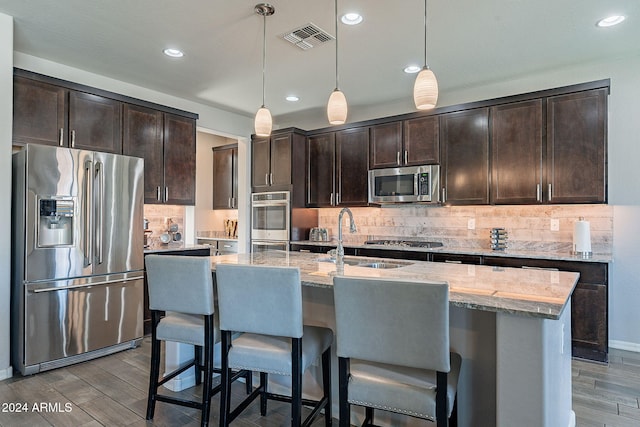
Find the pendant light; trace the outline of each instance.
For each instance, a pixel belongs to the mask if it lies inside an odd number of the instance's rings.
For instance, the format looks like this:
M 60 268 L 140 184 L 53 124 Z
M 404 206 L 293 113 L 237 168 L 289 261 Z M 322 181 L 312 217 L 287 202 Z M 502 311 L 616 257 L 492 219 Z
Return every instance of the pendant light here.
M 347 112 L 347 103 L 345 95 L 339 90 L 338 81 L 338 23 L 337 4 L 337 0 L 334 0 L 335 8 L 334 10 L 335 14 L 335 35 L 336 48 L 335 71 L 335 79 L 336 83 L 334 91 L 331 94 L 327 106 L 327 116 L 330 124 L 334 125 L 343 124 L 346 122 Z
M 265 74 L 266 52 L 266 17 L 274 14 L 275 10 L 272 5 L 265 3 L 255 5 L 255 12 L 263 17 L 263 50 L 262 73 L 262 106 L 256 113 L 254 125 L 256 135 L 264 137 L 270 136 L 272 128 L 272 117 L 269 109 L 265 107 Z
M 424 66 L 416 78 L 414 85 L 413 95 L 416 108 L 420 110 L 425 110 L 434 108 L 437 102 L 438 96 L 438 84 L 434 74 L 427 65 L 427 0 L 425 0 L 424 13 L 424 36 L 425 40 L 424 49 Z

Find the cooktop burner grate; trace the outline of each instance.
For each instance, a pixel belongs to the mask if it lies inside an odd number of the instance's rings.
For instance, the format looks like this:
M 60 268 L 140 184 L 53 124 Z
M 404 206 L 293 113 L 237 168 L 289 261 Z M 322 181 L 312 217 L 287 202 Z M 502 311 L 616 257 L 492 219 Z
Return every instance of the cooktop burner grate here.
M 441 242 L 419 241 L 393 240 L 370 240 L 365 242 L 365 244 L 379 245 L 390 246 L 407 247 L 426 248 L 435 248 L 444 246 Z

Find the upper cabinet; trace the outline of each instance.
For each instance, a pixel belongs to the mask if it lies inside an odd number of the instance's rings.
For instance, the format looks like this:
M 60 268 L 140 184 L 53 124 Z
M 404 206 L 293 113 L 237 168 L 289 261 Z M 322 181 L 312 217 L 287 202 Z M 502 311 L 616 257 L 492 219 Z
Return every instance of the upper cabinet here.
M 238 192 L 238 151 L 237 144 L 213 148 L 213 209 L 225 209 L 238 208 L 238 202 L 237 198 Z
M 370 131 L 370 169 L 431 164 L 439 164 L 439 125 L 438 116 L 427 116 L 423 117 L 371 126 Z
M 547 98 L 547 125 L 546 170 L 547 174 L 546 199 L 549 203 L 607 203 L 607 101 L 608 87 L 586 91 L 556 96 Z
M 369 146 L 369 129 L 364 127 L 310 136 L 307 140 L 308 164 L 307 168 L 308 172 L 307 183 L 308 193 L 306 205 L 310 207 L 355 206 L 366 206 L 368 202 L 368 161 L 367 153 Z
M 114 153 L 122 153 L 122 102 L 98 95 L 72 90 L 52 84 L 31 79 L 16 75 L 14 82 L 13 143 L 20 144 L 34 143 Z
M 444 114 L 440 116 L 442 158 L 441 171 L 442 200 L 446 203 L 452 205 L 473 205 L 489 203 L 489 135 L 488 128 L 489 108 L 479 108 L 477 109 L 467 110 Z
M 543 199 L 543 103 L 542 99 L 536 99 L 491 107 L 490 111 L 491 119 L 491 157 L 492 161 L 491 176 L 491 202 L 495 204 L 532 204 L 541 203 Z
M 195 205 L 195 137 L 196 129 L 195 120 L 190 118 L 162 112 L 147 107 L 132 105 L 125 105 L 124 112 L 123 154 L 145 158 L 145 204 L 158 204 Z

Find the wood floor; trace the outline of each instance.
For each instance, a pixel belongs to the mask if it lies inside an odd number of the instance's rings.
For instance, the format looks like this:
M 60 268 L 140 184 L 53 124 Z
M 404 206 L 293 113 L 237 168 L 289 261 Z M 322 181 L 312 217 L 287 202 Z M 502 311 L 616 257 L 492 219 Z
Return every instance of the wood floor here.
M 150 343 L 146 337 L 141 347 L 91 361 L 27 377 L 16 376 L 0 383 L 0 427 L 10 427 L 67 426 L 72 427 L 117 426 L 199 426 L 199 411 L 158 402 L 153 422 L 145 422 Z M 613 349 L 610 353 L 610 363 L 605 365 L 573 360 L 573 408 L 577 417 L 577 426 L 640 427 L 640 354 Z M 259 403 L 255 402 L 232 425 L 239 427 L 274 427 L 288 425 L 289 405 L 278 402 L 270 402 L 267 417 L 260 417 L 258 410 Z M 217 425 L 219 400 L 216 395 L 212 401 L 211 426 Z M 234 389 L 236 400 L 242 397 L 243 387 L 238 384 Z M 27 412 L 17 413 L 17 407 L 10 404 L 27 405 Z M 175 395 L 192 397 L 193 390 L 186 390 Z M 313 426 L 323 426 L 323 421 L 319 418 Z

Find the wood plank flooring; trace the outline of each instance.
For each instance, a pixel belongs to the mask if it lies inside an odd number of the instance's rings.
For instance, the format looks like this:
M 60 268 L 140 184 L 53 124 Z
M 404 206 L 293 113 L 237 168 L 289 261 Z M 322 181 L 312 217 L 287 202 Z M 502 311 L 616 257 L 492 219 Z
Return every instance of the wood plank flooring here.
M 199 411 L 158 402 L 153 423 L 145 420 L 150 347 L 149 338 L 145 338 L 141 347 L 95 360 L 27 377 L 16 376 L 0 383 L 0 427 L 13 427 L 66 426 L 73 427 L 118 426 L 199 426 Z M 573 406 L 579 427 L 640 427 L 640 354 L 612 349 L 610 353 L 610 363 L 605 365 L 573 360 Z M 259 405 L 256 400 L 232 425 L 239 427 L 275 427 L 288 425 L 289 405 L 278 402 L 270 402 L 267 417 L 259 416 Z M 217 425 L 219 397 L 215 396 L 212 401 L 211 426 Z M 172 394 L 190 398 L 199 394 L 199 387 Z M 28 411 L 20 413 L 6 406 L 15 403 L 26 403 Z M 234 399 L 238 400 L 244 396 L 242 387 L 237 383 L 234 387 Z M 313 426 L 323 426 L 323 421 L 319 418 Z

